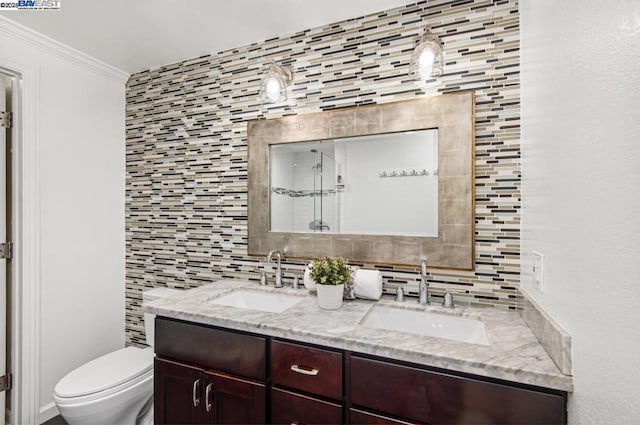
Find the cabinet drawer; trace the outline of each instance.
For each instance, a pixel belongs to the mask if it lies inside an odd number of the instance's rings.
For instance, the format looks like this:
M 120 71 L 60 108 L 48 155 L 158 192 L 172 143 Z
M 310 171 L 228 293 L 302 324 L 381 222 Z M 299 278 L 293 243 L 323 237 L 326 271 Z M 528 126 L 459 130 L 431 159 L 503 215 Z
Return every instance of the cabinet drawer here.
M 342 423 L 342 408 L 340 405 L 279 389 L 273 388 L 271 391 L 271 423 L 276 424 L 337 424 Z
M 213 328 L 202 325 L 193 324 L 160 318 L 156 318 L 155 329 L 155 351 L 158 355 L 167 357 L 232 374 L 261 381 L 265 381 L 266 369 L 266 338 L 248 335 Z
M 357 409 L 350 409 L 350 423 L 356 424 L 369 425 L 411 425 L 411 423 L 380 415 L 367 412 L 361 411 Z
M 278 341 L 272 341 L 271 358 L 271 373 L 274 384 L 280 385 L 335 399 L 342 399 L 342 353 L 295 344 Z
M 411 420 L 432 423 L 459 423 L 492 424 L 515 423 L 557 424 L 566 423 L 565 404 L 563 396 L 519 388 L 433 372 L 410 367 L 352 356 L 350 365 L 351 375 L 351 400 L 353 405 L 374 409 Z

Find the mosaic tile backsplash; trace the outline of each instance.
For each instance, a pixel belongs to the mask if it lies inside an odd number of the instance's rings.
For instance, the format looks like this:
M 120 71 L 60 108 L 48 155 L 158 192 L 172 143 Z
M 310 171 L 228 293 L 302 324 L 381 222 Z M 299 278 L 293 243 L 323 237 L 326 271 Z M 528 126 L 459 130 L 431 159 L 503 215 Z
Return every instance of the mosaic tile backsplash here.
M 458 292 L 456 299 L 474 304 L 514 309 L 520 277 L 520 120 L 519 17 L 517 1 L 468 0 L 464 1 L 423 1 L 380 13 L 360 17 L 133 74 L 127 84 L 126 129 L 126 340 L 128 345 L 145 344 L 141 294 L 145 288 L 160 287 L 193 288 L 223 277 L 258 280 L 265 259 L 247 256 L 247 160 L 246 121 L 339 108 L 401 100 L 459 90 L 476 90 L 475 193 L 475 272 L 430 270 L 431 293 L 440 297 L 445 287 Z M 423 86 L 408 78 L 409 59 L 415 43 L 427 25 L 444 42 L 444 76 Z M 261 74 L 270 59 L 294 68 L 291 100 L 284 104 L 263 106 L 258 99 Z M 418 269 L 370 265 L 381 270 L 388 292 L 403 283 L 411 294 L 417 292 Z M 288 281 L 293 273 L 301 274 L 304 263 L 285 261 L 282 266 Z

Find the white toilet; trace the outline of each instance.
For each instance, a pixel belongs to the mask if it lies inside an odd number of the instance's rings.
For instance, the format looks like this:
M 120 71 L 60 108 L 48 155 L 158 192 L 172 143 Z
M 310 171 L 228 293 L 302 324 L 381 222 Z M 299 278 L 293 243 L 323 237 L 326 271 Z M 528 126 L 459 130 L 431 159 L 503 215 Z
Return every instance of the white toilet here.
M 70 372 L 59 381 L 55 387 L 53 398 L 62 416 L 69 425 L 100 424 L 130 424 L 145 425 L 153 423 L 153 358 L 154 314 L 144 314 L 147 348 L 128 347 L 106 354 L 87 363 Z M 145 302 L 175 294 L 181 291 L 168 288 L 157 288 L 143 292 L 143 302 Z

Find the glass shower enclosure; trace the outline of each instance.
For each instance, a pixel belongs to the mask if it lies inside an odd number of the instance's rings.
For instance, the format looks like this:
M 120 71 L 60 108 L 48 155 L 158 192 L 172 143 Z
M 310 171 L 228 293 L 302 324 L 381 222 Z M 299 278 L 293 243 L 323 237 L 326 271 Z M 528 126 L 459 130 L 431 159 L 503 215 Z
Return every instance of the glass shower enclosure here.
M 339 175 L 341 166 L 335 160 L 334 144 L 324 141 L 315 143 L 272 145 L 270 149 L 271 231 L 294 232 L 339 232 L 339 203 L 337 198 Z

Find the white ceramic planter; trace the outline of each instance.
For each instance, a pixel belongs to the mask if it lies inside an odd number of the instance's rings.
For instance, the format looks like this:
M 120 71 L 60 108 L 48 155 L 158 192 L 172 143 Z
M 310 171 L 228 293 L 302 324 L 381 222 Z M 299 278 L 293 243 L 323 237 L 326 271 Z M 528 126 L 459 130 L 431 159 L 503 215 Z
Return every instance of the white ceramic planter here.
M 338 309 L 342 306 L 344 291 L 344 284 L 336 285 L 322 285 L 318 284 L 316 287 L 319 307 L 323 309 L 332 310 Z

